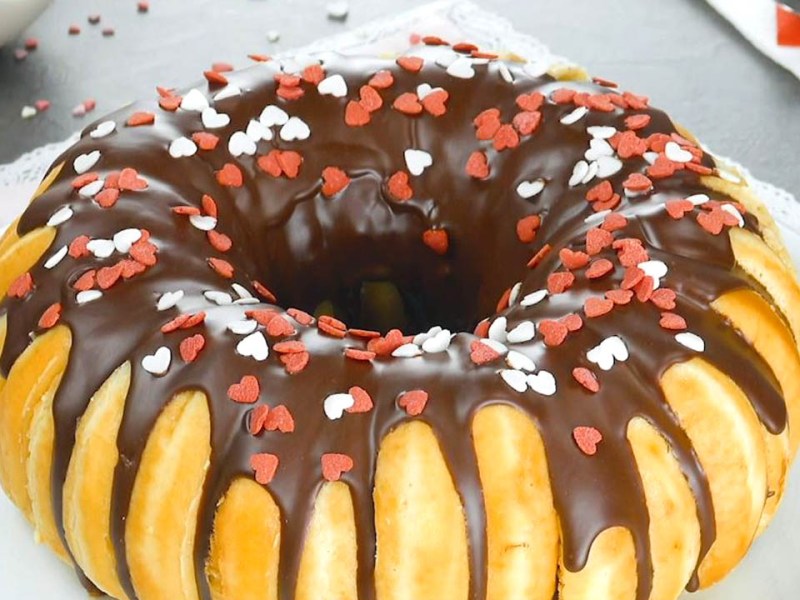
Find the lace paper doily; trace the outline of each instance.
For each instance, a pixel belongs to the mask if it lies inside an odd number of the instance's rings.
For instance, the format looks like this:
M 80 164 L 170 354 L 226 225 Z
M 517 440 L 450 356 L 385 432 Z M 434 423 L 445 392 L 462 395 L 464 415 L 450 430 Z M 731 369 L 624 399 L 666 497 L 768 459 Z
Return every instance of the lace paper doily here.
M 444 0 L 376 21 L 331 37 L 324 38 L 308 46 L 278 54 L 279 59 L 327 50 L 336 50 L 348 53 L 398 53 L 406 49 L 411 32 L 438 35 L 446 39 L 466 39 L 486 49 L 514 53 L 536 64 L 548 65 L 558 62 L 571 62 L 554 54 L 538 39 L 515 30 L 510 21 L 480 8 L 470 1 Z M 14 162 L 0 166 L 0 189 L 36 183 L 42 179 L 47 169 L 59 155 L 77 141 L 79 133 L 75 133 L 66 140 L 46 145 L 25 154 Z M 778 222 L 800 237 L 800 211 L 793 195 L 782 189 L 752 177 L 747 169 L 730 159 L 722 159 L 740 170 L 747 178 L 759 196 L 769 207 Z

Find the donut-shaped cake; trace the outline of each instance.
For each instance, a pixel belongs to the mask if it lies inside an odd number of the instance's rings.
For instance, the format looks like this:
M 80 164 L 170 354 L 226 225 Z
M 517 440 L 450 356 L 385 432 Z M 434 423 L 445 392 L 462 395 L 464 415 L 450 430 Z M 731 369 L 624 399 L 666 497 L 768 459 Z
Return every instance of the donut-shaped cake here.
M 88 588 L 125 600 L 461 600 L 674 600 L 682 591 L 715 584 L 739 562 L 780 505 L 789 465 L 800 443 L 800 289 L 774 223 L 745 181 L 715 159 L 645 98 L 567 67 L 549 69 L 431 38 L 398 59 L 359 58 L 330 54 L 279 61 L 257 56 L 251 69 L 208 73 L 204 84 L 181 92 L 168 88 L 89 127 L 51 169 L 30 207 L 0 241 L 2 379 L 0 383 L 0 474 L 3 486 L 46 544 L 75 567 Z

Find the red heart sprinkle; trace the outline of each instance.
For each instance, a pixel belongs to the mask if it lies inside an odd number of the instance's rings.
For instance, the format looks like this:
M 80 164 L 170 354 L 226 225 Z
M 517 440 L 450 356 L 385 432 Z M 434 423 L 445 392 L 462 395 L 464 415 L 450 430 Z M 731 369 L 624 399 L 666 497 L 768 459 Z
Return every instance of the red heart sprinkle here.
M 543 104 L 545 98 L 543 94 L 539 92 L 531 92 L 533 93 L 519 95 L 516 99 L 516 103 L 518 107 L 525 111 L 538 111 Z
M 180 329 L 189 329 L 204 323 L 207 314 L 203 311 L 188 315 L 185 321 L 180 324 Z
M 375 89 L 367 85 L 365 85 L 360 88 L 360 104 L 370 113 L 377 111 L 382 107 L 383 101 L 381 97 Z
M 188 363 L 195 361 L 199 354 L 205 346 L 206 341 L 204 336 L 200 334 L 197 334 L 183 339 L 179 346 L 179 351 L 183 360 Z
M 217 205 L 215 201 L 210 195 L 204 194 L 202 197 L 201 203 L 203 208 L 203 212 L 207 215 L 215 218 L 218 216 L 218 212 Z
M 97 271 L 96 281 L 101 290 L 105 290 L 109 289 L 114 285 L 115 285 L 122 275 L 122 267 L 121 263 L 118 263 L 110 267 L 103 267 Z
M 599 391 L 600 385 L 595 374 L 590 370 L 584 367 L 578 367 L 573 369 L 572 374 L 576 381 L 590 392 L 595 393 Z
M 26 272 L 15 279 L 9 287 L 7 293 L 8 297 L 20 299 L 25 298 L 33 289 L 33 280 L 30 273 Z
M 376 353 L 368 350 L 359 349 L 355 348 L 346 348 L 344 352 L 345 357 L 352 360 L 361 361 L 367 362 L 375 359 L 377 355 Z
M 559 257 L 563 265 L 570 270 L 576 270 L 585 267 L 589 262 L 590 258 L 588 254 L 580 251 L 575 251 L 565 248 L 559 251 Z
M 340 168 L 331 166 L 323 169 L 322 174 L 323 183 L 322 190 L 322 194 L 327 197 L 332 197 L 345 189 L 350 184 L 350 179 L 346 172 Z
M 396 171 L 389 179 L 387 183 L 388 194 L 396 201 L 407 201 L 413 197 L 413 190 L 409 184 L 409 176 L 407 172 L 403 171 Z
M 118 185 L 120 190 L 138 191 L 147 189 L 148 185 L 147 181 L 140 177 L 137 171 L 132 168 L 126 168 L 120 171 Z
M 481 179 L 485 179 L 489 177 L 490 171 L 486 154 L 480 151 L 474 151 L 469 158 L 466 165 L 466 173 L 473 178 Z
M 152 125 L 155 121 L 155 115 L 152 113 L 143 111 L 139 111 L 132 114 L 127 121 L 126 125 L 130 127 L 134 127 L 146 125 Z
M 249 421 L 248 430 L 251 435 L 256 436 L 263 431 L 266 420 L 270 410 L 268 405 L 260 405 L 251 410 Z
M 280 314 L 276 311 L 271 309 L 259 309 L 255 310 L 251 310 L 245 311 L 245 315 L 250 319 L 255 320 L 260 325 L 265 327 L 275 318 Z
M 628 221 L 626 217 L 619 213 L 610 213 L 605 218 L 601 228 L 606 231 L 613 232 L 622 229 L 627 226 Z
M 84 273 L 74 282 L 72 286 L 75 291 L 87 291 L 91 289 L 95 286 L 96 282 L 96 270 L 90 269 Z
M 275 303 L 277 300 L 276 296 L 271 292 L 268 288 L 258 281 L 251 281 L 252 284 L 256 292 L 264 299 L 271 303 Z M 291 312 L 289 312 L 290 316 L 293 316 Z
M 626 269 L 621 286 L 622 290 L 631 290 L 645 277 L 645 273 L 636 266 L 631 266 Z
M 574 332 L 580 330 L 583 326 L 583 319 L 579 315 L 575 313 L 571 313 L 562 318 L 559 322 L 567 327 L 568 332 Z
M 490 323 L 488 319 L 485 319 L 479 322 L 474 331 L 474 335 L 481 338 L 484 338 L 488 336 L 488 332 L 490 327 Z
M 409 416 L 418 416 L 423 412 L 429 399 L 429 396 L 427 392 L 423 390 L 413 390 L 402 393 L 398 398 L 397 401 L 398 406 L 406 411 Z
M 318 85 L 325 77 L 325 72 L 321 65 L 317 64 L 306 66 L 302 73 L 302 79 L 306 82 L 313 85 Z
M 277 155 L 277 159 L 282 171 L 289 179 L 293 179 L 297 177 L 299 173 L 300 167 L 303 161 L 302 155 L 294 151 L 279 151 Z
M 678 164 L 670 160 L 664 155 L 660 154 L 653 164 L 648 167 L 647 172 L 648 176 L 654 179 L 662 179 L 671 177 L 678 169 Z
M 633 130 L 637 130 L 645 128 L 649 124 L 651 120 L 651 116 L 647 114 L 640 114 L 636 115 L 631 115 L 625 119 L 625 124 L 628 129 Z
M 603 436 L 598 430 L 593 427 L 576 427 L 573 431 L 573 437 L 581 452 L 588 456 L 594 456 L 597 452 L 597 446 L 603 440 Z
M 569 332 L 568 327 L 562 322 L 551 320 L 543 320 L 540 323 L 538 328 L 544 339 L 544 343 L 549 347 L 555 347 L 561 345 L 565 340 Z
M 211 246 L 216 250 L 222 253 L 228 252 L 232 246 L 232 241 L 230 237 L 215 230 L 207 231 L 207 237 Z
M 369 80 L 368 84 L 373 87 L 379 89 L 385 89 L 391 87 L 394 82 L 394 78 L 391 72 L 387 70 L 380 70 Z
M 447 253 L 449 246 L 449 239 L 446 230 L 442 229 L 429 229 L 423 232 L 423 242 L 437 254 L 442 255 Z
M 447 112 L 446 103 L 449 98 L 449 93 L 445 90 L 439 89 L 431 92 L 422 99 L 422 104 L 425 110 L 430 114 L 436 117 L 442 116 Z
M 380 333 L 377 331 L 361 329 L 354 328 L 350 328 L 347 333 L 351 336 L 356 337 L 364 339 L 372 339 L 380 337 Z
M 260 387 L 257 377 L 250 375 L 246 375 L 241 378 L 239 383 L 232 384 L 228 389 L 227 394 L 229 398 L 235 402 L 245 404 L 252 404 L 256 402 L 260 394 Z
M 62 308 L 61 303 L 54 303 L 47 308 L 41 316 L 38 323 L 38 326 L 43 329 L 49 329 L 55 326 L 60 321 Z
M 241 170 L 235 165 L 231 163 L 226 163 L 221 170 L 216 172 L 216 178 L 218 183 L 223 186 L 238 188 L 243 185 L 243 176 Z
M 360 387 L 354 386 L 349 389 L 348 392 L 354 399 L 354 403 L 352 407 L 346 409 L 348 413 L 366 413 L 372 410 L 374 405 L 372 398 L 367 391 Z
M 280 359 L 284 366 L 288 374 L 293 375 L 298 373 L 304 370 L 310 361 L 310 354 L 307 352 L 297 352 L 299 353 L 285 354 L 281 355 Z
M 352 470 L 354 466 L 353 459 L 347 455 L 343 454 L 327 453 L 322 455 L 321 460 L 322 473 L 325 480 L 329 482 L 334 482 L 339 481 L 342 475 Z
M 557 104 L 567 104 L 572 103 L 574 98 L 576 94 L 576 91 L 571 89 L 565 88 L 559 88 L 552 93 L 550 97 L 553 102 Z
M 575 280 L 575 276 L 570 272 L 554 272 L 547 277 L 547 287 L 548 291 L 551 295 L 555 295 L 563 293 L 572 286 Z
M 278 405 L 270 410 L 264 425 L 264 429 L 267 431 L 279 431 L 283 433 L 289 433 L 293 432 L 295 427 L 294 420 L 288 408 L 283 405 Z
M 512 125 L 504 124 L 497 131 L 493 139 L 494 148 L 498 151 L 502 151 L 508 148 L 514 148 L 518 146 L 520 142 L 519 135 Z
M 122 275 L 123 279 L 127 280 L 145 271 L 147 267 L 144 265 L 134 260 L 129 260 L 125 259 L 120 262 L 122 269 Z
M 192 134 L 192 139 L 201 151 L 211 151 L 215 149 L 219 142 L 219 137 L 213 134 L 206 132 L 199 132 Z
M 662 328 L 669 330 L 681 331 L 687 329 L 687 324 L 684 318 L 674 313 L 668 312 L 661 313 L 661 318 L 659 324 Z
M 637 136 L 635 132 L 631 131 L 626 131 L 616 137 L 616 149 L 620 158 L 627 159 L 643 156 L 648 151 L 648 145 L 647 141 Z
M 586 253 L 590 256 L 595 256 L 605 249 L 611 246 L 613 242 L 613 235 L 609 232 L 600 228 L 592 228 L 587 232 L 586 239 Z
M 369 123 L 371 119 L 369 111 L 357 101 L 352 100 L 346 105 L 345 114 L 345 122 L 348 126 L 355 127 L 363 126 Z
M 288 101 L 294 101 L 299 99 L 304 96 L 305 93 L 303 89 L 299 87 L 291 87 L 284 85 L 280 85 L 276 91 L 276 93 L 279 97 Z
M 550 244 L 546 244 L 528 261 L 527 266 L 529 268 L 534 268 L 543 261 L 546 256 L 551 252 L 552 248 Z
M 271 337 L 282 337 L 294 335 L 296 331 L 289 322 L 283 316 L 277 315 L 269 321 L 266 328 L 267 334 Z
M 308 313 L 299 309 L 293 308 L 287 309 L 287 313 L 301 325 L 306 326 L 312 325 L 314 322 L 314 318 Z
M 295 341 L 290 341 L 278 342 L 273 345 L 273 349 L 276 353 L 281 354 L 289 354 L 302 352 L 306 352 L 306 347 L 304 343 L 299 341 L 293 340 Z
M 685 214 L 694 210 L 694 206 L 691 201 L 684 199 L 668 200 L 665 205 L 666 210 L 670 217 L 677 220 L 682 218 Z
M 612 185 L 607 179 L 588 190 L 585 197 L 588 202 L 607 201 L 613 196 L 614 192 Z
M 663 310 L 671 310 L 675 308 L 676 304 L 676 294 L 673 290 L 665 288 L 659 288 L 652 293 L 650 300 L 655 306 Z
M 639 173 L 631 173 L 623 183 L 623 187 L 627 190 L 635 192 L 644 192 L 650 190 L 653 186 L 653 182 L 647 177 Z
M 486 344 L 476 340 L 471 343 L 470 348 L 471 349 L 470 358 L 475 365 L 483 365 L 491 362 L 501 357 L 501 354 Z
M 424 60 L 422 58 L 413 56 L 400 56 L 396 61 L 399 66 L 406 70 L 410 72 L 415 73 L 419 72 L 422 68 L 424 64 Z
M 533 112 L 527 111 L 523 111 L 516 114 L 512 121 L 513 127 L 522 135 L 530 135 L 538 129 L 542 119 L 542 114 L 537 111 Z
M 163 96 L 159 98 L 159 106 L 164 110 L 169 112 L 173 112 L 177 111 L 180 107 L 183 100 L 182 96 L 171 95 L 169 96 Z
M 589 318 L 596 318 L 604 315 L 608 313 L 613 309 L 614 305 L 613 301 L 606 298 L 590 297 L 584 302 L 584 311 L 588 319 Z
M 234 269 L 232 265 L 228 262 L 222 259 L 213 257 L 208 259 L 208 263 L 211 268 L 218 274 L 224 278 L 229 279 L 233 278 L 234 273 Z
M 279 465 L 279 460 L 276 455 L 268 453 L 260 453 L 251 455 L 250 462 L 250 467 L 254 472 L 256 481 L 262 485 L 268 485 L 273 479 Z
M 626 305 L 630 303 L 632 299 L 634 294 L 631 290 L 613 289 L 615 290 L 610 290 L 605 293 L 605 297 L 613 302 L 617 305 Z
M 635 290 L 637 299 L 641 302 L 645 302 L 649 301 L 654 291 L 654 287 L 655 283 L 652 277 L 646 276 L 636 285 Z
M 140 239 L 139 241 L 132 245 L 129 251 L 129 255 L 135 260 L 148 267 L 155 265 L 157 261 L 156 257 L 157 247 L 152 243 Z
M 586 272 L 587 279 L 597 279 L 606 275 L 614 270 L 613 264 L 608 259 L 599 259 L 592 262 Z
M 500 118 L 500 111 L 496 108 L 491 108 L 483 111 L 473 120 L 473 124 L 477 127 L 476 134 L 477 139 L 483 141 L 492 139 L 500 128 L 502 124 Z
M 88 172 L 74 178 L 71 184 L 74 189 L 79 189 L 99 179 L 99 174 L 95 172 Z
M 722 231 L 724 227 L 724 220 L 723 215 L 724 211 L 720 210 L 713 210 L 709 212 L 702 212 L 697 215 L 696 220 L 704 230 L 713 235 L 719 235 Z
M 523 243 L 532 243 L 536 236 L 537 231 L 541 225 L 541 218 L 537 215 L 530 215 L 520 219 L 517 223 L 516 228 L 517 238 Z
M 396 98 L 393 104 L 394 109 L 404 114 L 411 115 L 417 115 L 423 111 L 423 107 L 418 98 L 417 94 L 409 92 L 405 92 Z
M 100 191 L 94 198 L 95 201 L 100 207 L 105 209 L 113 207 L 119 199 L 120 193 L 119 189 L 110 188 Z

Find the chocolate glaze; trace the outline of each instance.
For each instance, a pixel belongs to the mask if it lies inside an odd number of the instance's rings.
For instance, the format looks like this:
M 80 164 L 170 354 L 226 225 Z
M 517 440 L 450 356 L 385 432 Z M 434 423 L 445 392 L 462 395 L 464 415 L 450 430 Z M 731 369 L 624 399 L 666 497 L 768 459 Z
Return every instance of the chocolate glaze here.
M 471 433 L 471 419 L 482 406 L 497 403 L 514 405 L 536 421 L 545 443 L 555 504 L 562 529 L 564 566 L 574 572 L 584 567 L 593 540 L 603 530 L 620 524 L 632 532 L 638 560 L 638 600 L 647 599 L 652 583 L 647 513 L 640 477 L 625 433 L 631 419 L 640 415 L 668 440 L 694 492 L 702 531 L 703 557 L 716 537 L 708 481 L 686 435 L 664 398 L 658 380 L 669 366 L 697 356 L 659 326 L 659 309 L 637 301 L 591 320 L 558 347 L 547 348 L 540 337 L 515 347 L 557 377 L 558 393 L 551 397 L 511 390 L 497 374 L 504 361 L 477 367 L 469 358 L 473 334 L 459 333 L 446 353 L 358 362 L 342 357 L 344 346 L 364 347 L 358 338 L 335 339 L 294 323 L 312 358 L 304 372 L 288 376 L 274 351 L 263 364 L 235 354 L 237 337 L 224 328 L 254 306 L 213 306 L 202 297 L 203 290 L 230 291 L 229 284 L 206 265 L 208 256 L 221 256 L 185 218 L 170 214 L 172 206 L 200 206 L 202 194 L 212 194 L 219 206 L 218 229 L 234 239 L 233 249 L 223 257 L 236 267 L 235 281 L 249 288 L 256 278 L 274 290 L 281 304 L 310 310 L 328 298 L 350 318 L 359 318 L 350 300 L 363 281 L 391 281 L 419 306 L 412 327 L 440 324 L 464 332 L 492 313 L 502 290 L 522 280 L 521 295 L 546 287 L 547 275 L 562 267 L 555 251 L 533 270 L 525 267 L 530 256 L 545 244 L 582 249 L 592 208 L 583 198 L 589 186 L 568 187 L 571 170 L 589 145 L 588 125 L 612 125 L 623 131 L 626 115 L 645 112 L 653 118 L 641 135 L 676 131 L 670 119 L 659 110 L 596 112 L 571 127 L 558 121 L 575 107 L 544 103 L 542 126 L 516 148 L 496 153 L 489 142 L 476 141 L 472 119 L 485 108 L 498 107 L 507 123 L 516 112 L 515 97 L 538 89 L 547 95 L 563 85 L 594 93 L 608 90 L 592 84 L 566 84 L 527 75 L 520 65 L 508 65 L 515 82 L 504 81 L 498 62 L 476 66 L 474 79 L 455 79 L 433 62 L 449 48 L 414 48 L 426 63 L 419 75 L 402 70 L 392 61 L 327 54 L 319 57 L 327 74 L 343 74 L 350 90 L 347 99 L 319 95 L 312 84 L 298 101 L 276 99 L 273 76 L 281 66 L 271 61 L 227 76 L 244 94 L 214 103 L 217 110 L 232 116 L 216 150 L 181 159 L 168 156 L 169 141 L 204 129 L 198 112 L 163 112 L 153 100 L 114 113 L 118 131 L 100 140 L 87 134 L 58 160 L 67 164 L 53 186 L 25 212 L 18 228 L 21 235 L 42 226 L 59 207 L 69 203 L 76 214 L 59 228 L 53 250 L 84 234 L 100 239 L 128 227 L 147 229 L 159 248 L 158 264 L 141 276 L 114 286 L 100 300 L 78 307 L 70 284 L 88 268 L 111 264 L 118 259 L 66 259 L 49 272 L 40 263 L 32 271 L 37 290 L 25 300 L 4 300 L 9 330 L 1 364 L 4 375 L 27 346 L 43 309 L 58 301 L 73 337 L 70 361 L 54 402 L 56 442 L 52 474 L 54 512 L 63 535 L 62 492 L 78 422 L 92 395 L 120 364 L 130 360 L 133 374 L 118 441 L 120 461 L 115 475 L 111 526 L 121 580 L 131 598 L 136 598 L 127 564 L 124 531 L 133 486 L 147 438 L 165 404 L 180 390 L 201 389 L 207 394 L 212 420 L 212 457 L 199 514 L 196 542 L 197 581 L 202 599 L 211 598 L 204 571 L 217 503 L 236 477 L 252 477 L 248 459 L 258 451 L 280 456 L 278 473 L 268 488 L 282 511 L 279 597 L 293 598 L 305 532 L 321 481 L 320 456 L 328 451 L 351 455 L 356 467 L 342 477 L 354 494 L 358 547 L 358 595 L 363 600 L 374 599 L 375 532 L 372 493 L 377 452 L 384 435 L 411 418 L 395 404 L 403 390 L 425 389 L 431 398 L 421 418 L 435 431 L 464 505 L 470 550 L 470 600 L 486 597 L 486 517 Z M 661 284 L 678 292 L 678 311 L 707 345 L 702 357 L 733 378 L 746 394 L 766 428 L 776 434 L 786 427 L 786 410 L 777 381 L 761 357 L 708 305 L 726 291 L 757 286 L 736 267 L 728 235 L 709 235 L 690 217 L 676 222 L 662 210 L 665 200 L 707 192 L 694 173 L 686 171 L 656 182 L 654 193 L 621 202 L 629 225 L 615 237 L 642 237 L 651 258 L 665 261 L 670 271 Z M 259 142 L 258 156 L 273 147 L 301 151 L 304 161 L 297 179 L 273 178 L 257 169 L 254 157 L 232 158 L 226 141 L 270 104 L 278 104 L 311 126 L 310 140 Z M 123 193 L 115 208 L 103 210 L 71 189 L 73 158 L 95 149 L 101 150 L 100 175 L 131 166 L 150 183 L 147 191 Z M 245 374 L 256 374 L 262 386 L 261 403 L 288 405 L 297 424 L 293 434 L 246 432 L 251 406 L 230 402 L 225 391 Z M 585 298 L 619 285 L 624 270 L 618 266 L 611 276 L 591 282 L 580 275 L 574 288 L 527 309 L 516 303 L 503 312 L 510 324 L 580 313 Z M 586 351 L 610 335 L 620 335 L 630 350 L 630 359 L 599 375 L 601 390 L 592 396 L 571 378 L 575 366 L 595 367 L 585 359 Z M 349 128 L 343 118 L 346 103 L 381 68 L 393 72 L 395 85 L 380 92 L 385 104 L 364 128 Z M 445 116 L 406 116 L 390 108 L 393 99 L 423 82 L 450 93 Z M 434 164 L 412 181 L 414 199 L 398 203 L 387 194 L 386 180 L 404 165 L 406 148 L 426 149 Z M 329 421 L 322 411 L 323 398 L 358 384 L 376 401 L 373 411 Z M 347 190 L 332 199 L 321 196 L 321 171 L 333 164 L 353 178 Z M 167 375 L 155 378 L 141 367 L 142 358 L 164 344 L 173 350 L 173 362 Z M 162 335 L 160 326 L 180 313 L 207 310 L 206 324 L 189 331 Z M 594 426 L 605 436 L 595 456 L 582 455 L 571 435 L 576 426 Z M 521 244 L 514 233 L 517 220 L 535 212 L 545 221 L 534 244 Z M 196 363 L 184 364 L 178 356 L 179 341 L 201 331 L 208 342 Z M 439 257 L 422 243 L 422 232 L 433 226 L 447 229 L 451 250 Z M 463 171 L 471 152 L 486 150 L 492 175 L 481 182 Z M 219 186 L 213 173 L 230 161 L 243 169 L 243 188 Z M 518 183 L 540 177 L 548 182 L 543 192 L 528 201 L 516 194 Z M 160 314 L 154 306 L 161 293 L 179 289 L 187 294 L 177 307 Z M 155 126 L 128 128 L 123 124 L 136 109 L 156 112 Z M 646 169 L 644 159 L 631 159 L 611 180 L 618 192 L 626 175 Z M 745 228 L 758 232 L 757 220 L 747 215 Z

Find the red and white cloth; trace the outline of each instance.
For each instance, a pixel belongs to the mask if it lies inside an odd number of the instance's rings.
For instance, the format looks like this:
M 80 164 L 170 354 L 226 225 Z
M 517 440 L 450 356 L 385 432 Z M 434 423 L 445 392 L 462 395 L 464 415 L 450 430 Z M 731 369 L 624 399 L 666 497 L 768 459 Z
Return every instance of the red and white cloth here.
M 800 0 L 707 0 L 713 7 L 726 18 L 757 48 L 800 78 Z

